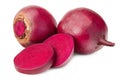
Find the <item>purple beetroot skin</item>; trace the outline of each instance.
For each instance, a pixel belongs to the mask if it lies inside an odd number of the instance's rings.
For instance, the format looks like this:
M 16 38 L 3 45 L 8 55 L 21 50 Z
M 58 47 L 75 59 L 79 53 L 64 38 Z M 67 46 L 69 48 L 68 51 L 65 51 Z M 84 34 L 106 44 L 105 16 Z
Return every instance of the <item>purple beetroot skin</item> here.
M 61 34 L 63 33 L 59 34 L 56 34 L 50 37 L 46 40 L 43 42 L 49 44 L 53 47 L 55 53 L 55 57 L 54 62 L 52 67 L 61 67 L 68 63 L 68 62 L 71 58 L 73 54 L 74 50 L 74 42 L 72 36 L 71 36 L 67 34 Z
M 38 43 L 43 41 L 50 36 L 56 33 L 57 29 L 56 31 L 56 22 L 52 15 L 46 10 L 45 9 L 38 6 L 29 6 L 25 7 L 19 11 L 16 15 L 14 19 L 14 25 L 13 23 L 14 28 L 13 26 L 15 36 L 20 44 L 25 47 L 35 43 Z
M 40 43 L 38 44 L 34 44 L 30 46 L 29 46 L 23 50 L 17 55 L 16 56 L 14 59 L 14 64 L 17 70 L 22 73 L 29 74 L 34 74 L 39 73 L 45 71 L 51 67 L 53 63 L 54 57 L 54 52 L 53 48 L 49 45 L 44 43 Z
M 82 54 L 89 54 L 94 52 L 100 49 L 103 45 L 108 46 L 114 46 L 114 43 L 107 41 L 107 33 L 108 31 L 106 23 L 104 21 L 100 15 L 99 15 L 95 12 L 89 9 L 85 8 L 79 8 L 72 10 L 67 13 L 62 19 L 58 25 L 58 33 L 66 33 L 72 35 L 75 41 L 75 52 Z

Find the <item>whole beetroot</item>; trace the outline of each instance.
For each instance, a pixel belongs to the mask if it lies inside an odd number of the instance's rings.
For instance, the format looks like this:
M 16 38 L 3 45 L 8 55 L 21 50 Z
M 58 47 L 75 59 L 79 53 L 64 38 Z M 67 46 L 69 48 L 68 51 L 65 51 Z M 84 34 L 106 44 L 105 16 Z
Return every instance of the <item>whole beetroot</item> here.
M 20 44 L 25 47 L 35 43 L 38 43 L 43 41 L 50 36 L 56 33 L 57 29 L 56 31 L 56 22 L 52 15 L 46 10 L 45 9 L 38 6 L 28 6 L 23 8 L 16 14 L 16 15 L 14 19 L 14 22 L 13 27 L 15 36 Z
M 102 45 L 109 46 L 114 46 L 114 43 L 107 41 L 107 33 L 108 31 L 106 23 L 104 21 L 100 15 L 99 15 L 95 12 L 87 8 L 78 8 L 70 11 L 63 17 L 58 26 L 58 32 L 61 33 L 65 33 L 69 34 L 73 36 L 75 41 L 75 50 L 77 53 L 84 54 L 89 54 L 94 52 L 98 50 L 104 46 Z

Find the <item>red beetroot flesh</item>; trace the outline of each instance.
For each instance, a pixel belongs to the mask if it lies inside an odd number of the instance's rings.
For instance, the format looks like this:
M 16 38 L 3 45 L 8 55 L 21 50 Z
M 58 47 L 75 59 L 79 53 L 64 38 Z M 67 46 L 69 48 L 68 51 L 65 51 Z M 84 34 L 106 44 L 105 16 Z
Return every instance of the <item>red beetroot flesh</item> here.
M 85 8 L 78 8 L 73 10 L 72 10 L 67 13 L 63 18 L 58 25 L 58 33 L 66 33 L 72 35 L 75 41 L 75 52 L 82 54 L 87 54 L 92 53 L 100 49 L 103 45 L 110 46 L 114 46 L 114 43 L 107 41 L 107 33 L 108 31 L 107 26 L 103 19 L 102 19 L 100 15 L 99 15 L 95 12 L 89 9 Z
M 16 15 L 14 19 L 14 25 L 13 23 L 14 29 L 13 27 L 15 35 L 15 36 L 19 42 L 22 46 L 26 47 L 30 45 L 35 43 L 39 43 L 43 41 L 47 38 L 56 33 L 57 29 L 56 28 L 56 22 L 53 16 L 46 10 L 45 9 L 38 6 L 28 6 L 26 7 L 25 7 L 19 11 Z
M 15 34 L 19 37 L 22 37 L 24 34 L 26 27 L 23 21 L 20 20 L 18 21 L 13 25 L 15 26 L 14 29 Z
M 48 69 L 52 66 L 53 60 L 54 52 L 52 47 L 44 43 L 40 43 L 42 44 L 35 44 L 30 46 L 23 50 L 17 55 L 16 56 L 14 59 L 14 63 L 17 70 L 20 72 L 28 74 L 33 74 L 42 72 Z
M 55 35 L 54 35 L 50 37 L 46 40 L 45 39 L 44 43 L 50 44 L 53 48 L 55 52 L 55 57 L 56 55 L 53 65 L 53 67 L 61 67 L 68 63 L 68 62 L 71 58 L 73 54 L 74 48 L 74 43 L 73 39 L 70 35 L 66 34 L 57 34 Z

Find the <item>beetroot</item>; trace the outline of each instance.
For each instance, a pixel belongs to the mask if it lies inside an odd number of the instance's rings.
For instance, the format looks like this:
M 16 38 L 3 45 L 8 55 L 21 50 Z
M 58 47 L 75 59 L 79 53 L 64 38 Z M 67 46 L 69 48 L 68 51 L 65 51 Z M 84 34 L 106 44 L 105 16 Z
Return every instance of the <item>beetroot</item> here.
M 43 41 L 50 36 L 56 33 L 57 29 L 56 31 L 56 22 L 52 15 L 46 10 L 45 9 L 38 6 L 29 6 L 25 7 L 19 11 L 16 15 L 14 19 L 14 25 L 13 23 L 14 28 L 13 26 L 15 36 L 20 44 L 25 47 L 35 43 L 38 43 Z
M 71 36 L 67 34 L 58 34 L 54 35 L 50 37 L 46 40 L 45 39 L 44 43 L 50 44 L 53 48 L 55 52 L 55 59 L 53 65 L 53 67 L 59 67 L 63 66 L 68 63 L 68 62 L 73 54 L 74 48 L 74 42 L 72 36 Z
M 54 52 L 53 48 L 49 45 L 44 43 L 38 43 L 40 44 L 36 44 L 29 46 L 23 50 L 17 55 L 16 56 L 14 59 L 14 64 L 16 68 L 19 72 L 30 74 L 33 74 L 42 72 L 48 69 L 52 66 L 54 58 Z
M 104 21 L 100 15 L 99 15 L 95 12 L 89 9 L 85 8 L 79 8 L 72 10 L 67 13 L 62 19 L 58 25 L 58 32 L 61 33 L 65 33 L 69 34 L 73 36 L 75 41 L 75 52 L 82 54 L 87 54 L 92 53 L 100 49 L 103 45 L 108 46 L 114 46 L 114 43 L 107 41 L 107 33 L 108 31 L 106 23 Z

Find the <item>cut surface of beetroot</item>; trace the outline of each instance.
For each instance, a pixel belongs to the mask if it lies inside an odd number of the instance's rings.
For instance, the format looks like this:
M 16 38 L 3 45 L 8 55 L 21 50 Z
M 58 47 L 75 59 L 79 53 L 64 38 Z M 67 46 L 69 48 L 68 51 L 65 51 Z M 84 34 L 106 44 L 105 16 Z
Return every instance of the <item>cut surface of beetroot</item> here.
M 44 43 L 50 44 L 53 48 L 55 52 L 55 60 L 53 64 L 53 67 L 60 67 L 66 64 L 70 59 L 73 54 L 74 48 L 74 42 L 72 36 L 71 36 L 67 34 L 56 34 L 50 37 L 46 40 L 45 39 Z
M 23 21 L 20 20 L 18 21 L 14 24 L 14 31 L 17 36 L 20 37 L 24 36 L 24 34 L 26 27 Z
M 16 56 L 14 59 L 14 63 L 17 70 L 23 73 L 33 74 L 35 73 L 42 72 L 48 69 L 52 66 L 53 60 L 54 52 L 52 47 L 46 44 L 40 43 L 42 44 L 35 44 L 30 46 L 23 50 L 17 55 Z

